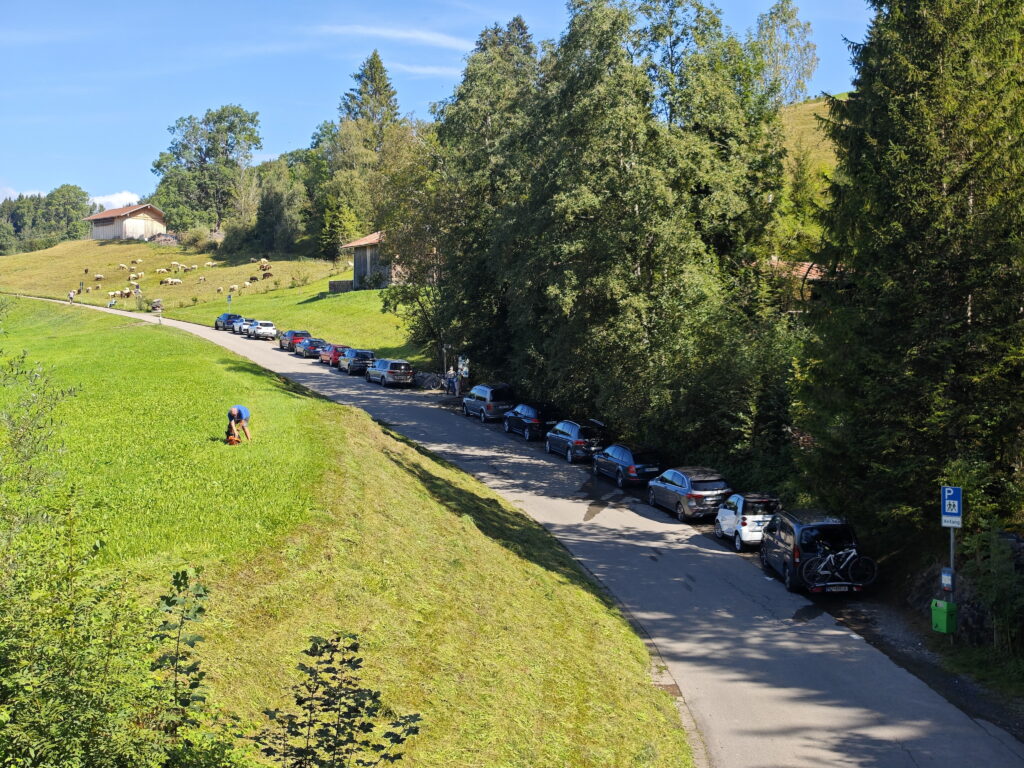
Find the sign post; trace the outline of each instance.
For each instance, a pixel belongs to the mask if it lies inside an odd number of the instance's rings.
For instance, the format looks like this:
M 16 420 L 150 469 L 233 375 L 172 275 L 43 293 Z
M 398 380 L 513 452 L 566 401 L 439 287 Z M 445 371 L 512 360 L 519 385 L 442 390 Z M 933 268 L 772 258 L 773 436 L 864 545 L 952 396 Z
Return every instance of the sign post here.
M 229 293 L 227 296 L 227 304 L 230 306 L 232 302 L 232 294 Z
M 942 486 L 940 490 L 940 514 L 942 527 L 949 528 L 950 535 L 949 566 L 941 570 L 941 589 L 949 594 L 949 601 L 933 600 L 933 628 L 939 631 L 951 634 L 955 631 L 955 619 L 956 607 L 953 599 L 955 592 L 955 530 L 962 527 L 963 511 L 963 491 L 962 487 Z

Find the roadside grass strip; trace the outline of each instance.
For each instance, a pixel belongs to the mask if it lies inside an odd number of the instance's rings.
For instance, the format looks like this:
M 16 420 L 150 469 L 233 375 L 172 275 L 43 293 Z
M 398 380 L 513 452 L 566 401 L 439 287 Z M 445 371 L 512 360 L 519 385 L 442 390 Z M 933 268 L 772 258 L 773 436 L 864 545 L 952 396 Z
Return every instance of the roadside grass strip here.
M 388 433 L 361 411 L 309 395 L 263 369 L 183 332 L 73 308 L 14 300 L 2 321 L 1 347 L 9 354 L 24 349 L 79 393 L 57 409 L 65 451 L 52 453 L 63 484 L 76 484 L 107 541 L 101 566 L 130 572 L 146 599 L 157 593 L 171 570 L 184 565 L 203 566 L 212 594 L 200 649 L 215 704 L 238 714 L 249 727 L 261 722 L 261 710 L 281 705 L 308 636 L 338 629 L 361 634 L 366 681 L 400 712 L 421 712 L 424 731 L 411 742 L 403 765 L 543 768 L 693 765 L 671 698 L 651 684 L 647 650 L 618 611 L 549 534 L 476 480 Z M 222 441 L 227 408 L 237 402 L 252 408 L 254 443 L 231 448 Z

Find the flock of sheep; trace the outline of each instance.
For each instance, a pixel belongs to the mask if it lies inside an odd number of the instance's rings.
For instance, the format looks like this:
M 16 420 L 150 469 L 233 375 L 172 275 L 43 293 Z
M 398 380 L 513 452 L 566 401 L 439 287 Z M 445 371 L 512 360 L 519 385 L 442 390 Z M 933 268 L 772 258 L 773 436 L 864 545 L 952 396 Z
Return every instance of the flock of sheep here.
M 140 258 L 131 260 L 130 265 L 118 264 L 118 271 L 128 271 L 128 286 L 122 290 L 107 291 L 108 298 L 112 300 L 119 298 L 130 298 L 140 290 L 139 281 L 145 276 L 145 272 L 136 268 L 144 261 Z M 229 293 L 239 292 L 243 289 L 262 279 L 272 278 L 271 263 L 265 258 L 258 259 L 252 258 L 249 263 L 257 263 L 260 274 L 251 276 L 248 280 L 241 284 L 230 285 L 227 289 Z M 173 260 L 168 268 L 155 268 L 155 274 L 166 275 L 173 273 L 186 273 L 199 270 L 199 264 L 186 265 Z M 94 274 L 93 279 L 96 285 L 87 286 L 83 289 L 72 289 L 71 295 L 88 294 L 102 289 L 102 282 L 107 278 L 102 274 Z M 160 280 L 160 285 L 173 286 L 182 285 L 184 281 L 180 278 L 167 276 Z M 197 281 L 199 284 L 207 282 L 206 276 L 200 276 Z M 204 264 L 205 268 L 216 266 L 215 262 L 209 261 Z M 225 291 L 224 287 L 217 287 L 216 292 L 221 294 Z M 89 274 L 89 269 L 85 267 L 85 273 Z

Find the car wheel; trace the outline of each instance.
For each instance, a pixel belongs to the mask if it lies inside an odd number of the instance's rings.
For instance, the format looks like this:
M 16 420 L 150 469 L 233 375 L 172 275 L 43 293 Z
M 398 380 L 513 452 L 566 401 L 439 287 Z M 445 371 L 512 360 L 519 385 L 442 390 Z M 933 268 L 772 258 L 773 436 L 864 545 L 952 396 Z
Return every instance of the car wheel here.
M 523 433 L 524 439 L 528 442 L 533 439 L 533 435 L 531 430 L 529 427 L 525 427 Z
M 739 531 L 736 531 L 734 535 L 734 540 L 733 542 L 735 552 L 741 553 L 744 551 L 745 547 Z
M 484 409 L 479 410 L 479 419 L 482 424 L 485 424 L 487 420 L 486 417 Z
M 655 493 L 653 489 L 649 489 L 648 493 L 647 502 L 649 506 L 657 508 L 658 506 L 656 499 Z
M 621 489 L 623 489 L 625 485 L 625 479 L 623 474 L 620 470 L 616 472 L 616 486 Z
M 463 408 L 463 414 L 465 417 L 469 417 L 470 413 L 468 408 L 464 403 Z
M 717 538 L 724 538 L 725 535 L 721 525 L 720 521 L 716 518 L 714 525 L 714 533 Z
M 796 592 L 796 584 L 791 565 L 787 564 L 783 568 L 783 572 L 782 576 L 784 585 L 787 591 L 792 592 Z
M 575 459 L 571 445 L 566 447 L 565 458 L 570 465 L 575 463 Z
M 546 439 L 544 449 L 545 447 L 545 453 L 547 454 L 551 454 L 552 452 L 550 442 L 551 441 L 547 440 Z
M 680 500 L 675 507 L 675 512 L 677 519 L 681 522 L 690 522 L 685 510 L 685 506 Z
M 505 433 L 509 433 L 511 432 L 511 428 L 510 423 L 508 419 L 504 419 L 503 422 L 503 429 Z
M 597 462 L 594 461 L 591 468 L 592 476 L 596 479 L 600 477 L 600 470 Z

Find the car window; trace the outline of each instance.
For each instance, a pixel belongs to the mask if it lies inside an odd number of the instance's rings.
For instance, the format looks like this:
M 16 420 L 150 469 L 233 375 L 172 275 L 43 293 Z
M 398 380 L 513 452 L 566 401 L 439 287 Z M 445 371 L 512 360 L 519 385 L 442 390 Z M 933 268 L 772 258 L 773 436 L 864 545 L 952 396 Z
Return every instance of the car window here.
M 397 363 L 392 363 L 391 368 L 392 370 L 403 371 L 407 371 L 411 370 L 411 365 L 408 363 L 404 363 L 401 362 Z
M 568 425 L 564 422 L 559 422 L 553 427 L 551 431 L 555 434 L 560 435 L 567 435 L 569 432 Z
M 479 386 L 477 386 L 472 389 L 470 393 L 473 397 L 478 397 L 482 392 L 483 387 Z
M 694 491 L 708 491 L 725 490 L 729 487 L 727 482 L 722 479 L 717 480 L 696 480 L 692 483 Z
M 780 505 L 777 500 L 759 500 L 757 501 L 746 501 L 744 507 L 745 513 L 751 515 L 771 515 L 778 511 Z
M 831 550 L 840 550 L 852 546 L 855 542 L 853 531 L 849 526 L 841 525 L 825 525 L 821 526 L 807 526 L 801 530 L 800 541 L 800 548 L 808 552 L 818 551 L 820 541 L 826 543 Z

